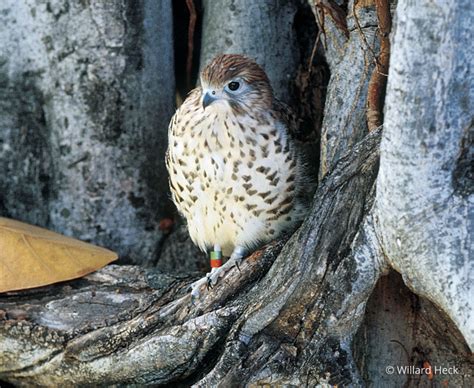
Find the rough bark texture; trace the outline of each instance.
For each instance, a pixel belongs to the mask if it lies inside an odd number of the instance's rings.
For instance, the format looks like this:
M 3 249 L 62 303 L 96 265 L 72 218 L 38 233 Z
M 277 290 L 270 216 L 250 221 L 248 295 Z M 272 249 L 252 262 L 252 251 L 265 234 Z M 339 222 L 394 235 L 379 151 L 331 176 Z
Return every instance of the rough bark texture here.
M 369 131 L 376 129 L 383 124 L 383 110 L 389 66 L 390 54 L 390 41 L 391 21 L 390 0 L 375 0 L 378 23 L 378 34 L 380 41 L 380 52 L 375 59 L 375 66 L 369 81 L 367 103 L 367 125 Z
M 152 259 L 162 236 L 158 228 L 158 221 L 165 214 L 167 181 L 163 162 L 168 121 L 172 113 L 174 92 L 170 1 L 145 1 L 132 4 L 119 2 L 81 2 L 64 0 L 44 2 L 26 1 L 5 1 L 1 2 L 0 55 L 0 126 L 0 213 L 118 250 L 123 260 L 140 261 Z
M 394 20 L 384 126 L 366 134 L 366 110 L 368 81 L 374 64 L 370 46 L 377 54 L 377 17 L 373 0 L 360 0 L 345 7 L 343 2 L 314 1 L 331 76 L 323 124 L 321 179 L 306 220 L 293 236 L 276 241 L 247 258 L 239 269 L 233 268 L 221 282 L 193 304 L 187 288 L 194 278 L 184 275 L 171 275 L 132 266 L 124 267 L 110 266 L 86 278 L 61 285 L 0 296 L 0 379 L 22 386 L 40 385 L 157 384 L 172 386 L 255 386 L 268 384 L 291 386 L 354 386 L 389 387 L 474 386 L 472 349 L 472 244 L 468 232 L 472 227 L 473 177 L 472 168 L 472 52 L 465 49 L 470 37 L 474 6 L 471 1 L 435 1 L 416 6 L 407 0 L 399 2 Z M 247 2 L 235 2 L 219 10 L 232 16 L 203 31 L 225 47 L 225 36 L 240 40 L 258 25 L 245 8 L 236 8 Z M 416 375 L 387 372 L 387 366 L 423 366 L 459 368 L 455 374 Z M 175 257 L 180 250 L 173 250 L 182 230 L 169 236 L 164 251 Z M 293 3 L 274 2 L 273 10 L 280 18 Z M 249 30 L 225 29 L 238 18 L 237 26 L 249 23 Z M 29 119 L 40 128 L 50 128 L 35 114 Z M 255 14 L 271 16 L 267 2 L 261 2 L 263 8 Z M 163 269 L 176 269 L 172 261 L 162 261 Z M 217 2 L 207 2 L 207 15 Z M 203 56 L 209 49 L 204 36 Z M 286 37 L 286 25 L 279 28 Z
M 327 38 L 326 40 L 329 51 L 333 54 L 328 61 L 331 72 L 331 79 L 329 83 L 321 136 L 320 177 L 324 176 L 334 165 L 344 153 L 363 137 L 367 132 L 365 107 L 367 103 L 367 88 L 374 65 L 373 53 L 379 43 L 376 38 L 377 20 L 376 9 L 373 1 L 356 2 L 350 1 L 348 7 L 347 28 L 349 37 L 344 41 L 346 36 L 341 26 L 334 23 L 331 14 L 325 13 L 324 26 L 319 19 L 320 27 Z M 349 114 L 339 115 L 333 112 L 346 112 L 350 110 Z

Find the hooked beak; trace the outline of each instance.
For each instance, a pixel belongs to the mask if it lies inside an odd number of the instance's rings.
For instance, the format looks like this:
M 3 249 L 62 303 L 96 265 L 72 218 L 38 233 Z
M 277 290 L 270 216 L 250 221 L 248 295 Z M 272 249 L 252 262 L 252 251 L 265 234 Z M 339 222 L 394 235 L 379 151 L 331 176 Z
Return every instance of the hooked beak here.
M 203 109 L 204 109 L 208 106 L 217 99 L 213 97 L 208 93 L 205 93 L 203 97 L 202 103 Z

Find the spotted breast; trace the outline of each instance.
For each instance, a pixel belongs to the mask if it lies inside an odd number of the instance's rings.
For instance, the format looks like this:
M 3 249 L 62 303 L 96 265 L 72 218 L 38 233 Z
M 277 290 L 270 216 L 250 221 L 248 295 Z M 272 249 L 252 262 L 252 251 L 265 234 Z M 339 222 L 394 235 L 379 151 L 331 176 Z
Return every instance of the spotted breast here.
M 169 127 L 169 146 L 166 159 L 172 198 L 177 207 L 186 220 L 191 238 L 203 250 L 208 250 L 215 246 L 221 247 L 223 254 L 229 256 L 238 249 L 241 255 L 254 249 L 259 245 L 275 238 L 284 231 L 293 229 L 301 220 L 306 211 L 306 206 L 298 195 L 305 181 L 296 147 L 290 134 L 294 121 L 288 108 L 274 97 L 268 78 L 262 68 L 249 58 L 239 55 L 219 55 L 201 73 L 201 86 L 192 91 L 173 117 Z

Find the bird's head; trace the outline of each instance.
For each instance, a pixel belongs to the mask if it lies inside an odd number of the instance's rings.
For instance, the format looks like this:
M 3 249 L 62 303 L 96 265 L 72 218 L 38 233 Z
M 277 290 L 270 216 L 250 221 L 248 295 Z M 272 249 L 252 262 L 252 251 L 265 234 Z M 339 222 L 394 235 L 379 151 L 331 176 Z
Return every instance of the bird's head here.
M 246 107 L 270 109 L 273 101 L 273 92 L 268 78 L 264 70 L 253 60 L 242 55 L 234 54 L 224 54 L 216 57 L 205 67 L 201 73 L 201 84 L 202 90 L 201 101 L 204 109 L 212 105 L 217 107 L 221 104 L 227 104 L 237 113 L 243 111 Z

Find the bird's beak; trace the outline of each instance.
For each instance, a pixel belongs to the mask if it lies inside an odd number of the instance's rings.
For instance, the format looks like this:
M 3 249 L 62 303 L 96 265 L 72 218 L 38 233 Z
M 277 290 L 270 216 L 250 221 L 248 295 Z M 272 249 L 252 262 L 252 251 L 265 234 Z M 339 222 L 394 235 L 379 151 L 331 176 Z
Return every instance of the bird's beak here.
M 205 93 L 203 97 L 202 103 L 203 109 L 204 109 L 208 106 L 217 99 L 213 97 L 208 93 Z

